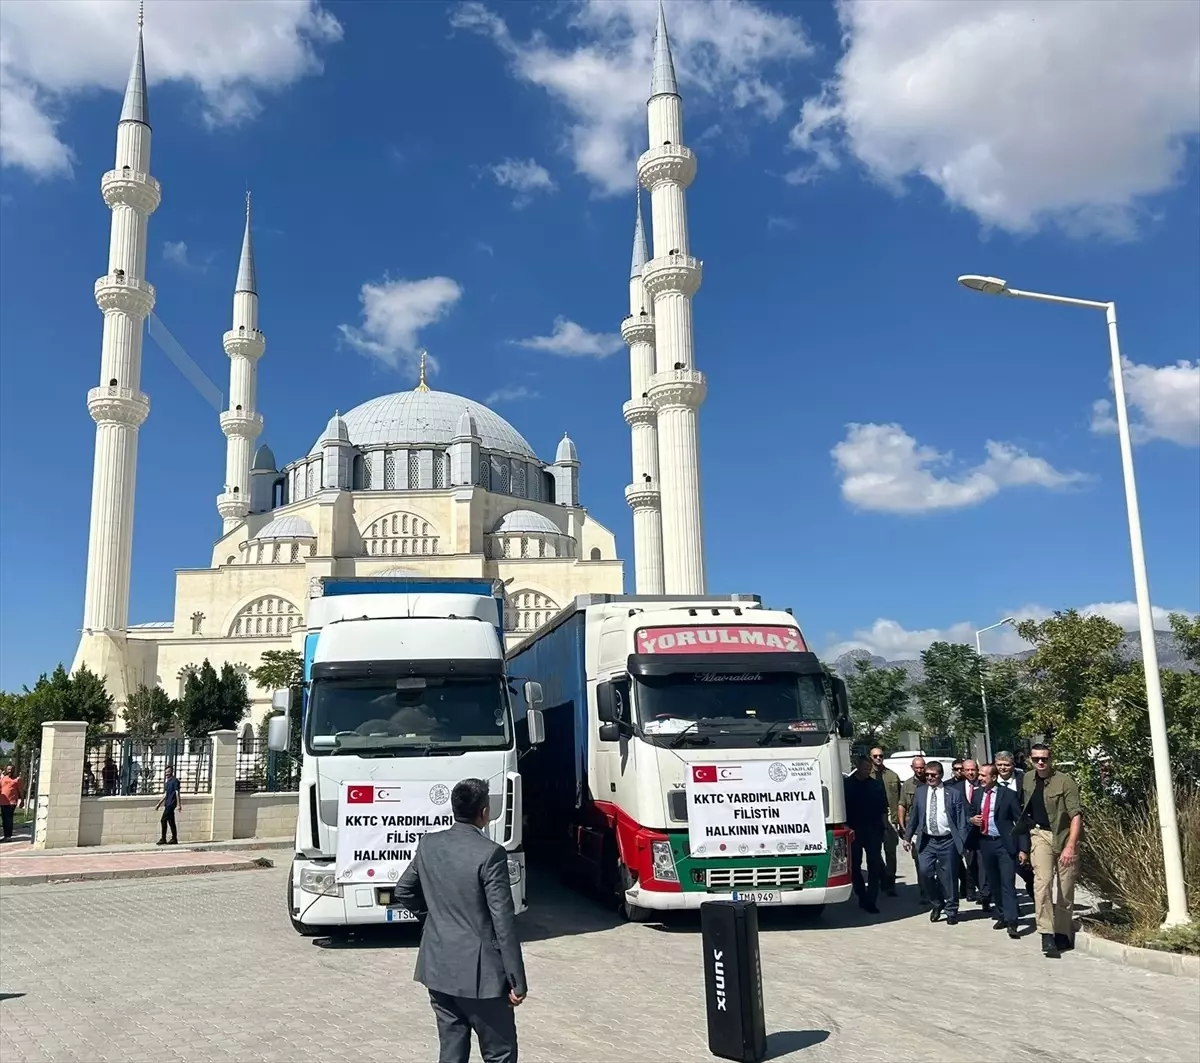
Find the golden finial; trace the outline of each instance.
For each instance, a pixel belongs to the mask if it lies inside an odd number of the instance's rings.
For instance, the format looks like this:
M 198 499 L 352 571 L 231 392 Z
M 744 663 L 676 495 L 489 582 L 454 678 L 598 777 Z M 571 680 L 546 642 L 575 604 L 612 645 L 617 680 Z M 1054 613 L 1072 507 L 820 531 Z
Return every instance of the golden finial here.
M 144 0 L 139 3 L 138 20 L 138 27 L 140 31 L 143 28 L 144 24 Z
M 431 391 L 426 382 L 426 370 L 427 352 L 423 350 L 420 352 L 419 373 L 419 382 L 414 390 L 421 392 L 426 392 Z

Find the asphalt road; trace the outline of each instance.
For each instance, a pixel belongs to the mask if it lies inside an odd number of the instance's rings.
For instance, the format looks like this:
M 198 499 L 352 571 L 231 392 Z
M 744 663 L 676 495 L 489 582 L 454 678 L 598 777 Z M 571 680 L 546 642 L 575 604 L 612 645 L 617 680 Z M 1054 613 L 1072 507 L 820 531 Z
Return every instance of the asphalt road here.
M 423 990 L 411 981 L 416 941 L 412 929 L 393 928 L 355 940 L 302 939 L 288 926 L 284 906 L 285 869 L 167 878 L 5 888 L 0 903 L 0 1061 L 117 1061 L 139 1063 L 326 1060 L 330 1063 L 429 1063 L 437 1057 L 434 1025 Z M 789 917 L 765 919 L 761 943 L 771 1058 L 819 1062 L 1001 1060 L 1010 1063 L 1058 1061 L 1187 1061 L 1200 1060 L 1200 992 L 1194 980 L 1145 972 L 1076 953 L 1054 962 L 1041 957 L 1035 936 L 1013 943 L 967 906 L 960 926 L 931 925 L 905 888 L 874 920 L 846 904 L 813 925 Z M 535 881 L 534 906 L 522 919 L 531 996 L 518 1013 L 522 1058 L 527 1063 L 708 1062 L 697 918 L 680 916 L 665 926 L 623 925 L 590 901 Z

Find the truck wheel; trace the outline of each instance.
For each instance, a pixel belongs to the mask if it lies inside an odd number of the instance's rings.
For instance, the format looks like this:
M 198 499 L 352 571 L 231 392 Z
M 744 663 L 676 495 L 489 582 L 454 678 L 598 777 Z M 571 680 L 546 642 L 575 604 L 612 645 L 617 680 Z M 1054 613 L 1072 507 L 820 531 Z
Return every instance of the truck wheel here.
M 292 915 L 292 901 L 294 889 L 294 864 L 289 873 L 287 884 L 287 908 L 289 919 L 294 930 L 303 937 L 314 937 L 322 933 L 321 928 L 303 923 Z
M 617 897 L 619 915 L 628 922 L 637 923 L 647 923 L 654 917 L 654 910 L 629 903 L 626 897 L 626 890 L 632 887 L 635 883 L 633 875 L 623 863 L 618 864 L 618 892 Z

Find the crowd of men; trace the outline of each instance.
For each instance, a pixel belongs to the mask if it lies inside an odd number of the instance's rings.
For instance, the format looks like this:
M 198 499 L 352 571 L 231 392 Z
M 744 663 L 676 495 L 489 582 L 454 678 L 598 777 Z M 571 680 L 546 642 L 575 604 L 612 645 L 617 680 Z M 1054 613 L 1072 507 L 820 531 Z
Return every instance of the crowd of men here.
M 917 755 L 911 760 L 912 777 L 902 783 L 897 773 L 886 766 L 884 750 L 878 746 L 859 758 L 845 785 L 848 824 L 854 832 L 852 855 L 853 888 L 863 910 L 877 915 L 879 894 L 896 897 L 897 852 L 900 847 L 913 856 L 920 902 L 929 906 L 931 922 L 959 923 L 959 899 L 978 904 L 984 913 L 995 913 L 994 929 L 1014 939 L 1021 937 L 1017 877 L 1032 899 L 1043 955 L 1055 959 L 1074 945 L 1073 904 L 1082 815 L 1078 785 L 1071 777 L 1055 770 L 1049 748 L 1040 742 L 1032 747 L 1029 758 L 1033 770 L 1018 770 L 1012 752 L 998 752 L 992 763 L 978 764 L 973 759 L 954 760 L 950 780 L 945 780 L 943 763 Z

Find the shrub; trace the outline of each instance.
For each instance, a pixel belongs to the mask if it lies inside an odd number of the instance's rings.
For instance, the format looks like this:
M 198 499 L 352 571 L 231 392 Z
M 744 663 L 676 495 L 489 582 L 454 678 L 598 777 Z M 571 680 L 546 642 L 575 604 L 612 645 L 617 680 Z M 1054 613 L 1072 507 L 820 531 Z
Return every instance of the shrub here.
M 1091 804 L 1085 811 L 1083 840 L 1079 857 L 1079 881 L 1098 897 L 1113 904 L 1122 918 L 1127 919 L 1132 943 L 1137 944 L 1154 942 L 1154 946 L 1179 951 L 1193 951 L 1182 938 L 1176 943 L 1170 934 L 1159 933 L 1167 908 L 1162 842 L 1156 801 L 1131 805 L 1108 800 Z M 1190 912 L 1194 919 L 1200 918 L 1200 790 L 1191 788 L 1176 793 L 1176 807 Z

